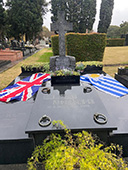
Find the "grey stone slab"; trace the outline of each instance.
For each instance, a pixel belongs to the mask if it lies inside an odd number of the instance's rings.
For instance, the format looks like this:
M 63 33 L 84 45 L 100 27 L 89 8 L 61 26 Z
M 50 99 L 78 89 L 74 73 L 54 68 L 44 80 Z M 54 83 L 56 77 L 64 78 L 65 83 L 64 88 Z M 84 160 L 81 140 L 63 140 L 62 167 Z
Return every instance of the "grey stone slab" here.
M 73 30 L 73 24 L 66 21 L 65 18 L 65 13 L 63 11 L 59 11 L 58 14 L 58 21 L 56 23 L 52 23 L 51 26 L 51 30 L 54 31 L 59 31 L 59 55 L 60 57 L 64 57 L 65 55 L 65 34 L 68 30 L 69 31 Z
M 59 33 L 59 56 L 54 56 L 50 58 L 50 70 L 53 71 L 63 69 L 70 69 L 74 70 L 75 68 L 75 57 L 70 56 L 66 56 L 65 41 L 65 34 L 68 30 L 69 31 L 73 30 L 73 26 L 72 23 L 67 22 L 65 19 L 65 13 L 63 11 L 59 11 L 58 14 L 58 21 L 54 23 L 51 24 L 51 30 L 54 31 L 58 31 Z
M 74 70 L 75 66 L 75 57 L 69 56 L 59 57 L 61 56 L 52 56 L 54 57 L 50 57 L 50 70 L 55 71 L 55 70 L 68 69 Z

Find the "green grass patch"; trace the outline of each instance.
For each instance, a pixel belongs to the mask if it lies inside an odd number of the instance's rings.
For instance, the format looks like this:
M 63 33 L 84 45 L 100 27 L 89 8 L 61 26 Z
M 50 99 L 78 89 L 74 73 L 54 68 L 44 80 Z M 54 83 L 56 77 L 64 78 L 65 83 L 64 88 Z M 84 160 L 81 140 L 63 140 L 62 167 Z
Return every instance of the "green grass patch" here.
M 52 51 L 52 47 L 51 47 L 47 49 L 49 50 L 47 51 Z
M 39 62 L 50 62 L 50 57 L 54 55 L 53 54 L 52 52 L 45 52 L 44 54 L 40 56 L 40 58 L 36 61 Z

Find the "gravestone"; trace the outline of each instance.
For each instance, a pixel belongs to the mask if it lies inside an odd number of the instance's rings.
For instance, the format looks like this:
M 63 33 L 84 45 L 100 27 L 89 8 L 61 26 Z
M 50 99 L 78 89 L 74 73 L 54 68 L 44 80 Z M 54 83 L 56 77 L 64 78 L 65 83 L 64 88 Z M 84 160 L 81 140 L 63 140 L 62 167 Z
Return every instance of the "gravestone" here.
M 118 73 L 115 73 L 115 79 L 121 83 L 126 87 L 128 88 L 128 68 L 124 68 L 120 67 L 118 69 Z
M 128 46 L 128 34 L 126 34 L 125 39 L 125 45 Z
M 51 25 L 51 31 L 58 31 L 59 33 L 59 56 L 54 56 L 50 58 L 50 70 L 53 71 L 63 69 L 75 69 L 75 57 L 70 56 L 66 56 L 65 53 L 65 35 L 66 31 L 71 31 L 73 27 L 72 24 L 73 23 L 68 23 L 65 19 L 65 13 L 60 11 L 58 13 L 58 21 L 52 24 Z

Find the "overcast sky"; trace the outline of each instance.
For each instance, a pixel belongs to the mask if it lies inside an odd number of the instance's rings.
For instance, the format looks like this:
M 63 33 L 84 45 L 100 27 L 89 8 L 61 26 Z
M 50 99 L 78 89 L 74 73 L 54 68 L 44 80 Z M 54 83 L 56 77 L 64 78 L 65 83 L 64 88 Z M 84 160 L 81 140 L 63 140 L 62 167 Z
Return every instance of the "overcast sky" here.
M 128 0 L 114 0 L 114 7 L 113 14 L 112 18 L 111 25 L 117 25 L 119 26 L 122 22 L 123 21 L 128 21 Z M 99 12 L 100 8 L 101 0 L 97 0 L 97 9 L 96 20 L 94 24 L 93 28 L 96 32 L 97 28 L 97 27 L 99 19 Z M 50 25 L 51 21 L 50 18 L 51 16 L 50 11 L 49 14 L 48 12 L 46 16 L 45 14 L 44 24 L 46 27 L 50 29 Z

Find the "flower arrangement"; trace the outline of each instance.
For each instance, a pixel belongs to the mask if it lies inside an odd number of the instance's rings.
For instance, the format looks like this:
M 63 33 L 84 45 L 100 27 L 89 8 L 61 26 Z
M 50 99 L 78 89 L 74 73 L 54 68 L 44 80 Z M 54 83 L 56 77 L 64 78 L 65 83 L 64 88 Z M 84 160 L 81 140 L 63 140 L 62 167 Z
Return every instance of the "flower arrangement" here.
M 72 75 L 79 76 L 80 74 L 81 73 L 71 70 L 67 69 L 63 69 L 61 70 L 57 70 L 51 73 L 51 76 L 74 76 Z
M 61 69 L 63 70 L 57 70 L 51 73 L 51 83 L 52 87 L 54 85 L 71 84 L 73 85 L 73 84 L 77 85 L 75 84 L 80 84 L 80 73 L 75 71 L 66 69 Z
M 88 67 L 86 66 L 90 66 L 101 67 L 102 68 L 103 67 L 103 63 L 99 61 L 89 61 L 85 62 L 78 62 L 77 61 L 75 70 L 80 72 L 84 70 L 86 68 Z
M 77 62 L 76 64 L 76 68 L 74 69 L 82 74 L 90 73 L 91 72 L 95 72 L 102 71 L 103 65 L 103 63 L 98 61 L 89 61 L 85 62 Z

